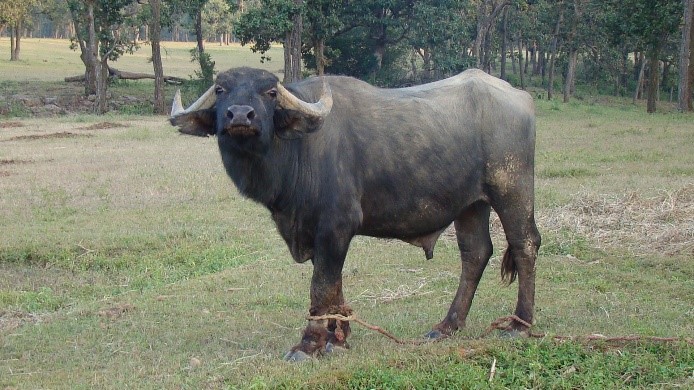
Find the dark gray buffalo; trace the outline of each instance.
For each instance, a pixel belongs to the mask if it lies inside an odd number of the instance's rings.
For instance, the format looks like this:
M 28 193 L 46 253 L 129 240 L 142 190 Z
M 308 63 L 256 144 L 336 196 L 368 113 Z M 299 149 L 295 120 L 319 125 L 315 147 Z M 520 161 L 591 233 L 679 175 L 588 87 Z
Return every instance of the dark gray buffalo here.
M 295 261 L 313 263 L 309 313 L 313 316 L 350 313 L 342 292 L 342 270 L 350 242 L 355 235 L 396 238 L 423 248 L 427 258 L 431 258 L 437 238 L 453 221 L 463 264 L 459 287 L 446 316 L 426 336 L 430 338 L 444 337 L 463 327 L 479 281 L 493 251 L 489 231 L 490 209 L 494 208 L 502 222 L 508 244 L 501 266 L 502 277 L 512 283 L 518 277 L 519 289 L 515 314 L 528 323 L 533 323 L 536 254 L 541 241 L 534 219 L 534 159 L 535 123 L 533 102 L 530 95 L 476 69 L 438 82 L 401 89 L 380 89 L 350 77 L 312 78 L 283 87 L 271 72 L 241 67 L 218 74 L 216 84 L 186 110 L 177 95 L 170 120 L 182 133 L 199 136 L 216 135 L 224 167 L 241 193 L 268 208 Z M 301 341 L 285 356 L 290 360 L 298 360 L 330 350 L 333 346 L 345 346 L 350 330 L 348 321 L 309 320 Z M 525 331 L 523 323 L 512 323 L 509 331 Z

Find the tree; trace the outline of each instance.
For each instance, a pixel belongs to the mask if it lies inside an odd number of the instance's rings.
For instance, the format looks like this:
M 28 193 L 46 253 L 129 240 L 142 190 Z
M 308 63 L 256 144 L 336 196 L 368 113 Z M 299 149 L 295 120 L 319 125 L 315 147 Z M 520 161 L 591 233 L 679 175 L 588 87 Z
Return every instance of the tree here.
M 645 52 L 649 67 L 648 74 L 647 97 L 647 112 L 652 113 L 656 111 L 656 105 L 660 74 L 659 67 L 662 51 L 667 40 L 678 30 L 682 14 L 682 2 L 678 0 L 612 0 L 615 14 L 613 23 L 618 25 L 628 35 L 632 36 L 636 39 L 641 50 Z
M 484 44 L 490 42 L 488 37 L 491 27 L 496 19 L 504 9 L 513 2 L 509 0 L 497 1 L 499 0 L 480 0 L 477 9 L 477 31 L 473 47 L 473 55 L 476 59 L 476 68 L 484 69 L 489 72 L 489 59 L 484 55 L 483 48 Z
M 259 5 L 251 9 L 240 17 L 239 21 L 234 27 L 234 32 L 244 45 L 251 43 L 251 51 L 265 54 L 270 48 L 272 42 L 284 42 L 284 80 L 285 84 L 300 78 L 301 42 L 300 23 L 303 19 L 298 17 L 303 11 L 303 0 L 261 0 Z M 270 58 L 263 55 L 263 61 Z
M 371 49 L 374 60 L 370 75 L 373 79 L 383 68 L 384 60 L 388 48 L 395 46 L 406 40 L 414 24 L 415 14 L 415 1 L 409 0 L 364 0 L 360 1 L 347 2 L 343 11 L 343 17 L 344 31 L 347 32 L 356 29 L 361 29 L 367 44 Z
M 9 26 L 11 46 L 10 47 L 10 61 L 19 61 L 21 36 L 22 36 L 23 24 L 30 19 L 33 9 L 39 4 L 38 0 L 3 0 L 0 4 L 0 25 L 5 24 Z
M 579 26 L 583 25 L 583 15 L 587 0 L 572 0 L 569 5 L 572 9 L 573 12 L 567 12 L 570 16 L 570 30 L 567 37 L 568 55 L 568 60 L 567 69 L 563 91 L 563 102 L 565 103 L 569 102 L 575 80 L 576 68 L 578 60 L 579 44 Z
M 295 7 L 301 12 L 296 12 L 292 15 L 291 24 L 291 29 L 286 32 L 286 37 L 284 43 L 284 82 L 289 83 L 297 81 L 301 79 L 302 50 L 303 16 L 301 11 L 304 4 L 304 0 L 294 0 Z
M 687 106 L 690 111 L 694 111 L 694 51 L 694 10 L 690 15 L 690 36 L 689 41 L 690 45 L 689 54 L 688 79 L 688 87 L 689 93 L 687 97 Z
M 309 65 L 316 69 L 317 75 L 324 75 L 326 66 L 330 64 L 330 60 L 326 54 L 326 40 L 333 36 L 335 32 L 339 30 L 341 23 L 339 16 L 341 9 L 341 4 L 333 0 L 312 0 L 305 6 L 304 29 L 305 43 L 303 51 L 305 61 L 309 63 L 312 57 L 314 65 Z
M 132 52 L 136 47 L 135 42 L 119 31 L 128 16 L 134 15 L 135 9 L 125 10 L 129 6 L 136 6 L 133 0 L 68 0 L 70 9 L 76 29 L 77 36 L 73 38 L 73 48 L 79 47 L 81 52 L 80 57 L 85 65 L 85 95 L 95 94 L 96 98 L 95 112 L 101 114 L 107 112 L 107 94 L 109 70 L 107 61 L 116 59 L 125 52 Z
M 684 24 L 682 30 L 682 38 L 680 46 L 679 67 L 678 100 L 678 111 L 683 112 L 691 110 L 691 98 L 692 92 L 689 81 L 689 69 L 691 65 L 692 33 L 692 26 L 694 19 L 694 0 L 683 0 L 684 9 L 683 14 Z
M 412 76 L 416 82 L 426 82 L 445 77 L 457 73 L 470 66 L 470 62 L 475 60 L 467 55 L 468 47 L 473 43 L 473 33 L 476 27 L 474 19 L 475 8 L 467 1 L 455 0 L 438 0 L 429 2 L 416 2 L 414 9 L 411 31 L 406 40 L 412 47 L 416 56 L 421 59 L 422 72 L 418 75 L 416 61 L 411 61 L 411 68 Z M 440 12 L 444 8 L 449 12 Z
M 201 18 L 202 20 L 202 28 L 204 36 L 207 40 L 219 40 L 219 45 L 228 44 L 230 35 L 232 30 L 232 23 L 234 16 L 230 5 L 224 0 L 208 0 L 202 10 Z
M 162 19 L 161 0 L 149 0 L 151 14 L 150 25 L 150 39 L 152 54 L 152 60 L 155 78 L 154 89 L 154 110 L 156 113 L 163 114 L 167 113 L 164 92 L 164 74 L 161 53 L 161 35 Z
M 46 16 L 53 26 L 53 38 L 68 38 L 75 34 L 72 25 L 69 8 L 66 0 L 41 0 L 41 6 L 42 14 Z
M 556 17 L 556 23 L 552 35 L 550 49 L 550 55 L 548 71 L 547 97 L 550 101 L 553 97 L 555 69 L 556 59 L 558 49 L 559 35 L 563 22 L 564 15 L 563 8 L 563 1 L 559 1 L 557 8 L 558 14 Z

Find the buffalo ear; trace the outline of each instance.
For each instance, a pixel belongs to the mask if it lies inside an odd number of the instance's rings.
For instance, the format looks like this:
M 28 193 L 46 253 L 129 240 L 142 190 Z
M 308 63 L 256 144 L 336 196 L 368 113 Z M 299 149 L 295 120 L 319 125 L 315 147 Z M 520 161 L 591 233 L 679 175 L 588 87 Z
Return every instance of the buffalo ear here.
M 203 137 L 207 137 L 215 134 L 215 116 L 216 114 L 214 109 L 209 109 L 205 110 L 201 110 L 183 114 L 170 119 L 171 124 L 178 127 L 180 132 L 184 134 Z
M 274 118 L 274 123 L 276 132 L 280 138 L 295 138 L 299 137 L 303 134 L 315 132 L 322 126 L 323 122 L 322 118 L 307 115 L 294 110 L 284 109 L 279 109 L 275 111 Z

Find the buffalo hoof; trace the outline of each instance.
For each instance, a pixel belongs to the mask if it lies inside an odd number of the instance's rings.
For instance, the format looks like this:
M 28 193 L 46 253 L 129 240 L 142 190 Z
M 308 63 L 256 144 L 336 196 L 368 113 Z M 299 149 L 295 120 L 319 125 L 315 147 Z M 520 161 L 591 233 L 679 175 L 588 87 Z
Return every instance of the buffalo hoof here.
M 511 339 L 522 338 L 528 337 L 528 332 L 511 328 L 507 328 L 509 329 L 505 329 L 500 332 L 500 337 L 503 338 Z
M 323 350 L 319 352 L 315 352 L 314 355 L 310 355 L 303 351 L 299 350 L 291 351 L 287 353 L 284 357 L 284 361 L 295 362 L 301 362 L 310 359 L 314 356 L 324 356 L 330 354 L 335 353 L 346 350 L 346 348 L 342 346 L 335 345 L 329 341 Z
M 290 351 L 284 356 L 284 360 L 290 362 L 300 362 L 305 361 L 311 358 L 311 356 L 300 350 L 295 350 L 297 351 Z
M 448 337 L 448 335 L 438 330 L 434 329 L 430 331 L 424 336 L 425 340 L 430 341 L 436 341 Z

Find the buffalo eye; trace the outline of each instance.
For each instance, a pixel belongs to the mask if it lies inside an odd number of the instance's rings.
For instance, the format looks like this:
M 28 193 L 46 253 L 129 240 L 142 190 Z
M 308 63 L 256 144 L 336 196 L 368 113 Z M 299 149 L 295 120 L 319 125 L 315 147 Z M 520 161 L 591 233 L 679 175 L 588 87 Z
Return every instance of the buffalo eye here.
M 276 89 L 274 88 L 273 88 L 266 92 L 266 94 L 272 98 L 276 98 L 278 93 Z
M 225 92 L 225 90 L 224 88 L 220 86 L 216 86 L 214 90 L 214 91 L 216 95 L 219 95 Z

